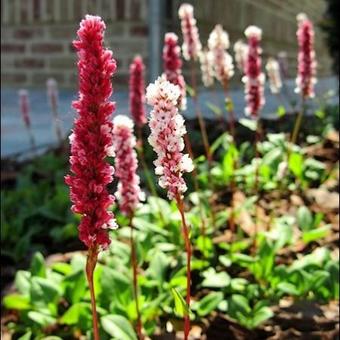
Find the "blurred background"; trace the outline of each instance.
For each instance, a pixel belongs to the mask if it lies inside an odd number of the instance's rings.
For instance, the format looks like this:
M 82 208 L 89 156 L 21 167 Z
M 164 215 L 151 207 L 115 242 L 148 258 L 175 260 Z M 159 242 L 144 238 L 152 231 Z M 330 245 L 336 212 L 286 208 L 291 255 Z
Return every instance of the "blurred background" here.
M 1 132 L 1 156 L 9 156 L 19 153 L 25 153 L 29 140 L 18 110 L 17 89 L 22 88 L 28 89 L 31 103 L 32 129 L 39 146 L 54 144 L 57 141 L 51 125 L 50 109 L 46 97 L 46 80 L 53 77 L 57 82 L 60 90 L 59 115 L 64 132 L 67 133 L 72 125 L 74 114 L 70 103 L 75 97 L 77 81 L 76 54 L 72 46 L 80 20 L 88 13 L 99 15 L 105 20 L 107 27 L 105 40 L 106 46 L 112 49 L 118 64 L 118 69 L 113 79 L 115 92 L 114 98 L 117 102 L 117 113 L 128 114 L 128 71 L 131 60 L 137 53 L 143 56 L 146 67 L 146 81 L 152 81 L 163 72 L 161 57 L 165 32 L 173 31 L 178 34 L 181 43 L 182 39 L 177 11 L 183 1 L 177 0 L 1 0 L 1 7 Z M 319 82 L 317 86 L 317 93 L 322 95 L 331 88 L 338 88 L 337 80 L 333 75 L 334 66 L 329 51 L 331 45 L 333 55 L 338 56 L 338 51 L 334 14 L 337 1 L 314 0 L 288 1 L 274 0 L 208 0 L 189 1 L 195 5 L 195 13 L 203 46 L 207 45 L 207 38 L 217 22 L 222 24 L 230 36 L 231 45 L 239 39 L 244 38 L 244 29 L 251 24 L 260 26 L 263 30 L 263 58 L 264 64 L 269 56 L 277 57 L 282 50 L 287 54 L 289 87 L 294 97 L 294 80 L 296 73 L 297 42 L 296 37 L 296 15 L 302 11 L 306 13 L 315 24 Z M 243 116 L 244 106 L 243 84 L 238 70 L 231 80 L 231 88 L 235 90 L 232 94 L 238 117 Z M 279 104 L 275 97 L 269 95 L 263 111 L 264 116 L 272 115 Z M 184 114 L 188 117 L 194 116 L 190 101 L 188 109 Z M 203 102 L 211 95 L 203 90 L 200 98 Z M 213 118 L 214 114 L 207 109 L 203 116 Z M 188 63 L 184 63 L 184 74 L 187 74 Z M 218 99 L 223 104 L 222 92 Z
M 71 44 L 81 19 L 86 13 L 101 15 L 107 24 L 106 43 L 113 51 L 119 67 L 114 80 L 115 86 L 127 87 L 128 71 L 129 64 L 136 53 L 141 54 L 145 60 L 149 80 L 153 80 L 161 71 L 160 59 L 162 47 L 162 39 L 164 31 L 175 31 L 181 38 L 179 21 L 177 13 L 181 1 L 177 0 L 1 0 L 1 26 L 2 30 L 1 41 L 2 45 L 1 54 L 2 64 L 1 77 L 3 86 L 28 87 L 45 86 L 46 78 L 53 77 L 59 82 L 60 87 L 75 88 L 77 76 L 75 64 L 76 56 Z M 263 30 L 263 56 L 275 55 L 284 49 L 288 55 L 290 76 L 294 78 L 296 71 L 296 15 L 303 11 L 312 19 L 316 26 L 316 46 L 319 76 L 331 75 L 331 62 L 325 40 L 325 34 L 321 32 L 320 26 L 327 8 L 327 2 L 323 0 L 285 0 L 260 0 L 256 1 L 246 0 L 197 0 L 195 1 L 185 1 L 195 5 L 195 15 L 197 19 L 202 43 L 205 45 L 209 34 L 217 22 L 222 24 L 229 34 L 232 42 L 244 37 L 243 31 L 250 24 L 259 25 Z M 234 83 L 238 78 L 234 77 Z

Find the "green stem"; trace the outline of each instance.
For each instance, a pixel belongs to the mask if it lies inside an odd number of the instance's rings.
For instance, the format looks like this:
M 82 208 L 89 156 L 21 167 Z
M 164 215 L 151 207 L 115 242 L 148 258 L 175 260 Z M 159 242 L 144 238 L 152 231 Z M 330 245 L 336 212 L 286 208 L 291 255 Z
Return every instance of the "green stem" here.
M 302 105 L 301 109 L 298 114 L 296 119 L 293 131 L 291 138 L 291 144 L 296 144 L 299 132 L 301 126 L 302 120 L 304 114 L 305 108 L 305 101 L 303 97 L 302 101 Z
M 133 232 L 134 226 L 133 228 L 132 222 L 133 218 L 133 214 L 131 214 L 129 222 L 130 230 L 130 235 L 131 257 L 131 262 L 133 273 L 133 291 L 136 309 L 137 317 L 137 324 L 136 326 L 138 338 L 140 340 L 144 339 L 142 332 L 142 326 L 138 297 L 138 265 L 136 252 L 134 239 Z
M 92 313 L 93 329 L 94 340 L 100 340 L 99 333 L 98 321 L 96 309 L 96 303 L 94 286 L 93 277 L 94 271 L 97 263 L 98 253 L 98 246 L 94 246 L 88 249 L 88 253 L 86 265 L 86 274 L 89 286 L 91 299 L 91 309 Z

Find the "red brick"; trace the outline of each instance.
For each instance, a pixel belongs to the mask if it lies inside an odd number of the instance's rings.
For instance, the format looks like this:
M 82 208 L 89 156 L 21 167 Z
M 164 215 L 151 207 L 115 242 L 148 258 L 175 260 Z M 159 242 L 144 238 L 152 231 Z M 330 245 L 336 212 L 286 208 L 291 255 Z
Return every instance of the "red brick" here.
M 18 68 L 43 68 L 45 64 L 44 61 L 45 60 L 33 58 L 25 58 L 23 59 L 15 60 L 14 65 Z
M 117 19 L 124 19 L 125 17 L 125 0 L 116 0 L 116 13 Z
M 148 34 L 148 27 L 143 25 L 139 25 L 137 26 L 132 26 L 130 29 L 130 34 L 136 36 L 147 36 Z
M 13 34 L 14 38 L 23 39 L 30 39 L 34 37 L 35 36 L 42 36 L 43 32 L 41 31 L 43 30 L 26 28 L 22 28 L 14 31 Z
M 2 52 L 11 53 L 21 53 L 25 51 L 25 45 L 23 44 L 16 44 L 8 43 L 6 44 L 2 44 L 1 47 Z
M 41 4 L 40 0 L 33 0 L 33 18 L 36 19 L 40 19 Z
M 33 73 L 32 79 L 34 85 L 45 85 L 48 78 L 53 78 L 57 80 L 59 84 L 60 83 L 63 83 L 65 79 L 63 74 L 61 73 L 48 72 L 44 73 Z
M 38 43 L 32 45 L 32 52 L 35 53 L 55 53 L 62 52 L 63 50 L 63 46 L 62 44 L 48 43 Z
M 141 0 L 132 0 L 130 6 L 130 19 L 137 20 L 141 19 L 140 18 L 141 10 Z
M 4 73 L 6 74 L 1 74 L 1 82 L 8 84 L 10 83 L 13 84 L 20 84 L 26 82 L 27 78 L 26 74 L 22 73 L 18 74 L 8 74 Z
M 20 1 L 19 3 L 20 9 L 20 13 L 21 23 L 26 23 L 28 20 L 28 8 L 29 2 L 27 1 Z

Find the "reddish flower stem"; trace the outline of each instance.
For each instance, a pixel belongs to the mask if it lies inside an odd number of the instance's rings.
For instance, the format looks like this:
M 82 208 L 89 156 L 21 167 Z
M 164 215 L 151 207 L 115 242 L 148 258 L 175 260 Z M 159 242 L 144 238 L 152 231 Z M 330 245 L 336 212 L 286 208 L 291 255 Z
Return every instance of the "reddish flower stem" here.
M 184 238 L 186 251 L 187 255 L 187 268 L 186 272 L 187 276 L 186 299 L 186 301 L 188 308 L 188 313 L 184 317 L 184 340 L 188 340 L 188 336 L 190 331 L 190 306 L 191 294 L 190 290 L 191 280 L 191 252 L 192 254 L 188 225 L 187 227 L 184 211 L 184 203 L 182 197 L 178 195 L 176 199 L 178 209 L 181 215 L 182 226 L 182 230 Z
M 129 219 L 130 233 L 131 258 L 131 263 L 133 271 L 133 291 L 136 309 L 137 316 L 137 320 L 136 329 L 138 337 L 139 340 L 143 340 L 144 338 L 142 331 L 142 326 L 138 297 L 138 267 L 136 251 L 134 237 L 133 232 L 134 228 L 132 222 L 133 218 L 133 214 L 132 213 Z
M 89 286 L 91 299 L 91 308 L 92 314 L 93 328 L 93 332 L 94 340 L 100 340 L 99 333 L 98 320 L 97 316 L 96 307 L 96 303 L 93 278 L 95 268 L 97 263 L 98 253 L 98 248 L 97 246 L 93 246 L 88 249 L 88 253 L 86 265 L 86 274 Z
M 302 101 L 301 108 L 298 113 L 297 117 L 295 121 L 294 128 L 291 137 L 291 141 L 290 139 L 291 144 L 296 144 L 298 137 L 299 131 L 301 126 L 302 120 L 304 114 L 305 108 L 305 99 L 306 98 L 302 97 Z

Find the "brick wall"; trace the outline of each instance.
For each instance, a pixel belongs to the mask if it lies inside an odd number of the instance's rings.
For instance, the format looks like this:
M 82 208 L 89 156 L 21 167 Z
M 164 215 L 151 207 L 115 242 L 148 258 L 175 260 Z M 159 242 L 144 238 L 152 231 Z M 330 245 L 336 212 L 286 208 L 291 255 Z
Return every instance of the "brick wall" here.
M 115 86 L 127 85 L 128 65 L 135 54 L 139 53 L 148 61 L 148 32 L 147 25 L 148 15 L 147 0 L 1 0 L 1 24 L 2 28 L 1 43 L 1 80 L 3 85 L 20 86 L 43 86 L 48 77 L 55 77 L 63 87 L 74 87 L 76 78 L 75 55 L 71 44 L 80 20 L 86 13 L 100 14 L 107 23 L 106 45 L 110 47 L 118 61 L 118 72 L 115 77 Z M 189 1 L 194 4 L 203 45 L 205 44 L 209 34 L 216 23 L 221 23 L 229 33 L 232 43 L 243 36 L 243 31 L 250 24 L 258 25 L 263 28 L 263 43 L 264 57 L 285 49 L 289 54 L 291 76 L 295 76 L 297 47 L 296 38 L 296 14 L 304 10 L 317 24 L 323 13 L 325 4 L 324 0 L 197 0 Z M 319 64 L 318 75 L 330 74 L 330 62 L 320 29 L 316 28 L 316 47 Z M 177 12 L 181 0 L 165 0 L 167 29 L 180 33 Z
M 2 27 L 1 44 L 1 81 L 3 85 L 24 86 L 43 86 L 49 76 L 57 79 L 62 87 L 73 87 L 77 76 L 75 64 L 76 58 L 71 42 L 75 37 L 77 28 L 82 17 L 88 13 L 102 15 L 107 25 L 107 30 L 105 38 L 106 45 L 111 48 L 118 62 L 118 71 L 115 77 L 115 85 L 126 84 L 128 69 L 128 64 L 136 53 L 142 54 L 145 58 L 147 54 L 147 39 L 146 6 L 147 0 L 12 0 L 1 0 L 1 23 Z

